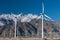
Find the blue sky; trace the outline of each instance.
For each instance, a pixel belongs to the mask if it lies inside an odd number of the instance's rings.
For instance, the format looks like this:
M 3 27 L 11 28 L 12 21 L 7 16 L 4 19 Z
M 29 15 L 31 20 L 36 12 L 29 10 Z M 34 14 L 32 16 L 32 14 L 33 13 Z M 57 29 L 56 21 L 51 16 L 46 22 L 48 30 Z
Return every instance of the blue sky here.
M 41 11 L 42 7 L 41 9 L 42 5 L 41 6 L 42 2 L 43 1 L 44 2 L 45 10 L 45 14 L 46 14 L 52 18 L 53 20 L 60 21 L 60 0 L 5 0 L 0 0 L 0 14 L 2 14 L 6 13 L 7 14 L 13 12 L 14 14 L 18 14 L 22 12 L 23 14 L 27 14 L 30 13 L 39 15 L 41 12 Z

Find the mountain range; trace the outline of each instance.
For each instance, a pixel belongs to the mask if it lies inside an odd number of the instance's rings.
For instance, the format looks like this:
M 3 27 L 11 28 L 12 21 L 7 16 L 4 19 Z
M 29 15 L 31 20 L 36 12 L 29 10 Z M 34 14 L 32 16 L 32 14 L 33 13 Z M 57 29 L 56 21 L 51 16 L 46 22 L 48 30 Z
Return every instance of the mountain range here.
M 19 37 L 41 37 L 42 36 L 41 32 L 42 34 L 42 21 L 41 16 L 36 15 L 32 14 L 34 15 L 30 14 L 26 15 L 18 14 L 20 15 L 10 14 L 4 14 L 0 15 L 0 37 L 14 37 L 15 30 L 14 32 L 15 28 L 15 21 L 16 23 L 16 32 L 17 30 L 16 34 L 17 32 L 16 36 Z M 43 20 L 44 24 L 44 37 L 60 37 L 60 22 L 54 21 L 47 19 L 44 18 L 44 22 Z

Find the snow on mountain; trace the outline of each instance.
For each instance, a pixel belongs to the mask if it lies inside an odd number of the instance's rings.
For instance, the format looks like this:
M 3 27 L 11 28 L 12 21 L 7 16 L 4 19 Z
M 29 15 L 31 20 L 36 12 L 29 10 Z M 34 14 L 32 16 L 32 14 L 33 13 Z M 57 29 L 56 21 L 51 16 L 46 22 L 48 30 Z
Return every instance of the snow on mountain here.
M 20 19 L 20 22 L 29 22 L 34 19 L 38 19 L 36 20 L 41 19 L 41 14 L 40 16 L 31 14 L 24 15 L 22 14 L 15 14 L 11 13 L 13 14 L 4 14 L 0 15 L 0 19 L 3 18 L 7 20 L 9 20 L 7 19 L 15 21 L 16 18 L 18 22 Z M 44 18 L 46 20 L 50 20 L 45 18 Z M 45 16 L 49 18 L 49 17 L 45 15 Z M 51 18 L 50 17 L 50 19 L 51 19 Z
M 5 24 L 4 23 L 0 21 L 0 26 L 4 26 Z
M 21 21 L 22 22 L 29 22 L 33 19 L 35 19 L 39 16 L 35 15 L 30 14 L 22 16 Z

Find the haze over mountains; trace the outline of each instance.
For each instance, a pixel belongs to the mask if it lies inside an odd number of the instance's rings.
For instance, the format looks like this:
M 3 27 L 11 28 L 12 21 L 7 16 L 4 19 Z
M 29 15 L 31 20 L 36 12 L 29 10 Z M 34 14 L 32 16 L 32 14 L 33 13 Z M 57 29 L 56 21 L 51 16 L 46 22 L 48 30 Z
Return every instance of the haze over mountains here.
M 14 33 L 15 31 L 14 31 L 15 21 L 17 21 L 17 24 L 16 24 L 17 25 L 16 28 L 18 29 L 16 31 L 17 31 L 17 33 L 16 36 L 18 36 L 18 37 L 41 37 L 41 32 L 42 31 L 41 28 L 43 27 L 41 26 L 42 24 L 41 24 L 41 16 L 38 16 L 38 15 L 33 15 L 34 14 L 22 15 L 23 14 L 15 15 L 15 14 L 3 14 L 3 15 L 0 15 L 0 37 L 14 37 Z M 44 18 L 44 36 L 50 37 L 50 35 L 53 35 L 55 38 L 57 36 L 60 37 L 60 22 L 53 21 L 45 18 Z M 50 33 L 53 33 L 53 34 Z M 15 19 L 17 19 L 15 20 Z M 53 34 L 54 34 L 54 35 Z

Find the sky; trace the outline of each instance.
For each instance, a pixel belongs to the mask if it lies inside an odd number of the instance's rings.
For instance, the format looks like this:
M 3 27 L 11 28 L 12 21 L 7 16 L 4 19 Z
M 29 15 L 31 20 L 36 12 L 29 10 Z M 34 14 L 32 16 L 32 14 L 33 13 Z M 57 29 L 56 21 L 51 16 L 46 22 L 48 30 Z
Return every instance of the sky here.
M 24 14 L 32 13 L 33 14 L 40 15 L 40 14 L 42 10 L 42 1 L 44 4 L 44 9 L 45 11 L 43 12 L 54 20 L 59 21 L 60 23 L 60 0 L 0 0 L 0 14 L 10 14 L 11 12 L 15 14 L 23 13 Z

